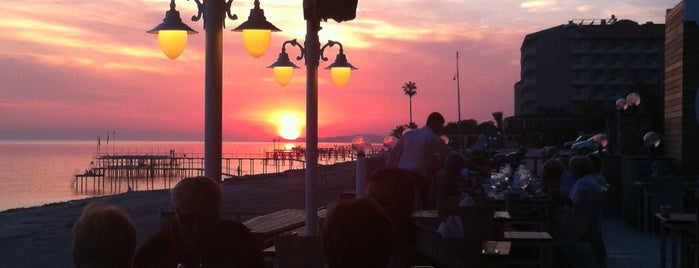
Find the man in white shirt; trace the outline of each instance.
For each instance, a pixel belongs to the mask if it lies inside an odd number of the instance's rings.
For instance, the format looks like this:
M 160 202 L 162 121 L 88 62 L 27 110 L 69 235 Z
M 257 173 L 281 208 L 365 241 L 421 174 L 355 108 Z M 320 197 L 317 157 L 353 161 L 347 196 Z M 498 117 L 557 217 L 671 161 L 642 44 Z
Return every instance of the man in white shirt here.
M 428 117 L 424 127 L 407 132 L 400 139 L 390 153 L 388 159 L 387 167 L 396 167 L 413 171 L 418 173 L 426 177 L 432 177 L 437 170 L 442 167 L 445 158 L 452 150 L 440 137 L 443 131 L 445 120 L 443 116 L 437 112 L 433 112 Z

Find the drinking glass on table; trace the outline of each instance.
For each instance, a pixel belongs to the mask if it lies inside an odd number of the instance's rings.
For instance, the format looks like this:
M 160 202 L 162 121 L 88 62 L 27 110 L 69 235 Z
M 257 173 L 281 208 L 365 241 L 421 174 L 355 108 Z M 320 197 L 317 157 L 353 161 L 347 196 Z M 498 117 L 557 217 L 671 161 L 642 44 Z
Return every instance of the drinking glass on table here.
M 527 176 L 523 176 L 521 177 L 520 178 L 520 182 L 519 180 L 522 189 L 526 191 L 528 186 L 529 186 L 530 182 L 529 177 Z

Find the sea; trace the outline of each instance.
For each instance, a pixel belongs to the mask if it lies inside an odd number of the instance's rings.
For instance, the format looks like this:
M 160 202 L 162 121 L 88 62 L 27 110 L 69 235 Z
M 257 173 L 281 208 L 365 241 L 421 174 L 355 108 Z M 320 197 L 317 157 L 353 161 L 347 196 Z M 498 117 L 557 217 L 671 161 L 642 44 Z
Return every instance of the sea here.
M 18 208 L 30 207 L 111 194 L 115 194 L 129 190 L 145 190 L 164 189 L 173 186 L 164 181 L 144 186 L 136 184 L 127 188 L 122 186 L 116 191 L 86 191 L 76 183 L 75 174 L 85 174 L 94 158 L 100 155 L 168 155 L 172 153 L 191 156 L 203 156 L 204 142 L 134 141 L 113 141 L 109 143 L 94 141 L 0 141 L 0 211 Z M 223 142 L 223 157 L 248 157 L 263 156 L 267 153 L 297 147 L 304 147 L 305 143 L 270 141 L 268 142 Z M 319 143 L 318 148 L 334 148 L 351 146 L 347 143 Z M 258 168 L 254 171 L 242 170 L 244 174 L 262 173 L 262 169 Z M 319 159 L 319 164 L 332 164 L 327 161 L 339 161 L 335 159 Z

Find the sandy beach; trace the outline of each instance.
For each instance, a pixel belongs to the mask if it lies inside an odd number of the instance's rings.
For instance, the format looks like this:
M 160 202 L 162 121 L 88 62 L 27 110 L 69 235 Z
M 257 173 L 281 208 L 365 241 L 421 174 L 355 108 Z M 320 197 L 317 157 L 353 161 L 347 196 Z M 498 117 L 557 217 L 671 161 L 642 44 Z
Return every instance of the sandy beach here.
M 0 213 L 0 267 L 73 267 L 71 249 L 72 235 L 71 228 L 79 216 L 83 207 L 90 202 L 100 202 L 115 205 L 124 209 L 131 215 L 137 227 L 138 237 L 138 247 L 151 235 L 161 228 L 163 222 L 161 212 L 170 210 L 169 190 L 153 190 L 155 191 L 133 192 L 116 195 L 78 200 L 35 207 L 10 210 Z M 254 216 L 268 213 L 285 208 L 304 209 L 304 172 L 298 170 L 273 175 L 253 176 L 224 184 L 224 203 L 223 213 L 225 217 L 242 221 Z M 319 207 L 338 200 L 340 191 L 354 191 L 356 174 L 355 162 L 349 162 L 320 167 L 317 197 Z M 367 172 L 380 168 L 383 162 L 378 158 L 368 159 Z

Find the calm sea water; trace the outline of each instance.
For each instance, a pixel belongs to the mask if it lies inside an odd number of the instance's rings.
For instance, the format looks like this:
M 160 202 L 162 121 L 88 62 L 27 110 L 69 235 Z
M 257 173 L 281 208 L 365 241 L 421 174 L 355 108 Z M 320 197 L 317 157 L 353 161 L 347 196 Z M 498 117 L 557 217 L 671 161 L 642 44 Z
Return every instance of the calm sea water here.
M 15 208 L 35 206 L 108 194 L 108 192 L 87 192 L 77 190 L 74 181 L 74 175 L 81 173 L 90 167 L 90 162 L 98 153 L 103 154 L 148 154 L 167 155 L 172 149 L 177 154 L 185 154 L 189 156 L 202 156 L 204 149 L 203 142 L 128 142 L 118 141 L 107 144 L 103 141 L 98 148 L 97 142 L 79 141 L 48 141 L 42 142 L 0 141 L 0 211 Z M 283 149 L 286 144 L 269 142 L 224 142 L 223 147 L 224 157 L 243 157 L 258 156 L 274 149 Z M 330 148 L 350 145 L 335 143 L 319 143 L 319 148 Z M 157 184 L 151 188 L 161 189 L 166 186 Z M 304 146 L 303 142 L 291 145 Z M 148 188 L 142 185 L 139 190 Z

